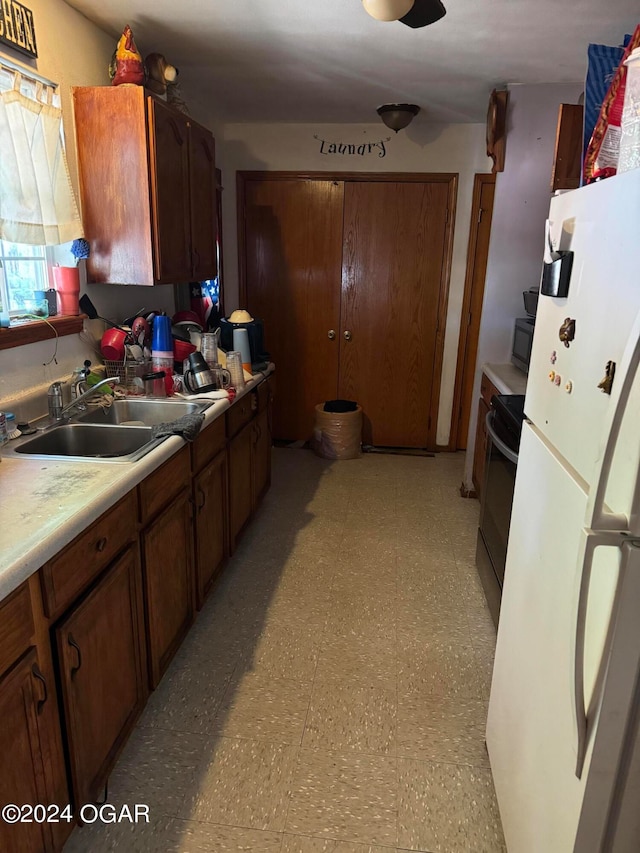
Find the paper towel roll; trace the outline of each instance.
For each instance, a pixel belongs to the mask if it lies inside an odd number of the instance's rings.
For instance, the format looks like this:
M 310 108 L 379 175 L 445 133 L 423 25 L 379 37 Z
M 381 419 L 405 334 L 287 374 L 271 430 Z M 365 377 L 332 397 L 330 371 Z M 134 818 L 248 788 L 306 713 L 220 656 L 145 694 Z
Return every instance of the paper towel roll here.
M 251 360 L 249 338 L 247 329 L 233 329 L 233 344 L 234 350 L 240 352 L 243 366 L 243 368 L 251 373 Z

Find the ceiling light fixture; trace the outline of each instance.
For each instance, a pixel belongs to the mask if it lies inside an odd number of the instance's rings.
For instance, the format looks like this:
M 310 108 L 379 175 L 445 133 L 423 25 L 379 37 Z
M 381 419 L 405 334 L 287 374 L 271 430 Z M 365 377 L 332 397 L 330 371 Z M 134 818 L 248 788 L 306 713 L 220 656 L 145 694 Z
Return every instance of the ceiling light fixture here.
M 395 21 L 405 16 L 412 8 L 414 4 L 414 0 L 363 0 L 363 5 L 367 13 L 376 20 L 385 21 Z
M 441 0 L 415 0 L 409 12 L 400 19 L 402 23 L 412 28 L 421 28 L 434 23 L 446 15 L 446 10 Z
M 386 104 L 377 108 L 377 112 L 385 125 L 396 132 L 407 127 L 413 119 L 420 111 L 420 107 L 414 104 Z

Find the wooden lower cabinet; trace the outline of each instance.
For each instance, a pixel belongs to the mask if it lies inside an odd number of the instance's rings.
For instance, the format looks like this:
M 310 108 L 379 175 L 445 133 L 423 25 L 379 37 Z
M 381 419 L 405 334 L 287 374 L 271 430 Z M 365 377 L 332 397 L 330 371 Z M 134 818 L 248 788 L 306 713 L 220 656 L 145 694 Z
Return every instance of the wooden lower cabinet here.
M 164 672 L 192 623 L 194 614 L 193 593 L 193 533 L 190 490 L 184 490 L 142 533 L 142 540 L 150 681 L 153 688 L 157 686 Z
M 155 689 L 193 622 L 196 604 L 199 609 L 250 518 L 269 487 L 271 478 L 271 384 L 266 382 L 228 411 L 225 418 L 209 425 L 193 445 L 178 452 L 87 529 L 0 604 L 0 803 L 57 805 L 62 810 L 69 802 L 75 806 L 100 800 L 109 775 L 148 697 L 149 685 Z M 8 823 L 0 821 L 0 853 L 58 853 L 72 829 L 72 823 Z
M 202 606 L 206 596 L 213 582 L 221 570 L 227 555 L 227 452 L 222 451 L 194 478 L 195 526 L 196 603 L 199 610 Z
M 254 503 L 253 496 L 253 464 L 254 424 L 250 421 L 229 443 L 229 544 L 231 554 L 235 550 L 240 533 L 251 516 Z
M 51 696 L 51 687 L 42 676 L 35 648 L 31 648 L 0 681 L 0 804 L 32 805 L 53 803 L 54 799 L 47 788 L 44 761 L 45 746 L 42 738 L 40 718 L 45 704 Z M 33 822 L 10 824 L 0 819 L 0 850 L 21 853 L 39 853 L 55 849 L 49 824 Z
M 97 585 L 55 628 L 74 801 L 78 805 L 94 801 L 101 797 L 102 791 L 116 758 L 145 703 L 147 692 L 144 662 L 144 635 L 142 621 L 142 595 L 138 555 L 135 547 L 126 551 L 107 572 Z

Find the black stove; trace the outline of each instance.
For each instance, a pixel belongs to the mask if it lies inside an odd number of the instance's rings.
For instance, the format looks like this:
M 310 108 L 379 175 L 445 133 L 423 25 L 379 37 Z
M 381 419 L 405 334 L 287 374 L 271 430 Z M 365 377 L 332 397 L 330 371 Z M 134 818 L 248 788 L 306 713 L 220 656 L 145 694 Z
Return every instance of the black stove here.
M 498 434 L 511 450 L 517 453 L 519 448 L 522 425 L 525 418 L 524 409 L 525 395 L 494 395 L 491 400 L 491 405 L 495 412 L 494 427 Z
M 524 418 L 524 395 L 494 395 L 491 400 L 491 410 L 487 417 L 487 453 L 476 555 L 476 563 L 490 610 L 496 626 L 498 622 L 502 587 L 504 577 L 511 512 L 519 446 Z

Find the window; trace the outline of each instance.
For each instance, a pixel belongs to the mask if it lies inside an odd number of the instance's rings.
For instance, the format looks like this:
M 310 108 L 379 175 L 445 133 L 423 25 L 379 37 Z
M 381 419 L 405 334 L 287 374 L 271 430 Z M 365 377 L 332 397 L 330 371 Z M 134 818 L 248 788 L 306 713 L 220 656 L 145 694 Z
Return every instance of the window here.
M 9 314 L 12 320 L 29 315 L 46 316 L 34 297 L 34 291 L 46 291 L 49 287 L 47 264 L 47 256 L 45 247 L 13 243 L 0 240 L 0 310 Z

